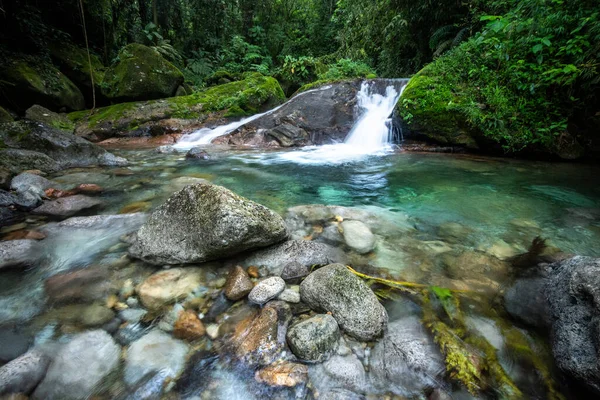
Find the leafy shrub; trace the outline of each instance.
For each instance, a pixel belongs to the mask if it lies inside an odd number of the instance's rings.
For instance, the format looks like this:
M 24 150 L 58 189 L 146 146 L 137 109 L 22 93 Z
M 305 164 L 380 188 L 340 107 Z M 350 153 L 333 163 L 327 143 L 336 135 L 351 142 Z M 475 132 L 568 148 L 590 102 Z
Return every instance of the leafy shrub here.
M 363 62 L 350 60 L 350 59 L 345 58 L 337 61 L 335 64 L 329 65 L 327 71 L 317 77 L 321 80 L 335 80 L 351 78 L 374 78 L 376 75 L 374 70 L 370 66 Z

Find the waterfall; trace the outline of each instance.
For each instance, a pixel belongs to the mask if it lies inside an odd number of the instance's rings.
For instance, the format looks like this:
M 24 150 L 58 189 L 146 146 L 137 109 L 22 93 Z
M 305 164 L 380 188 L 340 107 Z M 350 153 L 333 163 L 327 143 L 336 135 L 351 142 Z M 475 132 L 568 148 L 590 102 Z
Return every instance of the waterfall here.
M 389 145 L 391 141 L 392 124 L 391 117 L 397 102 L 401 95 L 408 81 L 403 79 L 401 80 L 384 80 L 383 83 L 386 84 L 385 93 L 380 95 L 377 91 L 380 82 L 376 81 L 366 81 L 362 83 L 360 91 L 357 96 L 357 104 L 360 114 L 358 121 L 353 127 L 344 142 L 349 146 L 359 149 L 364 152 L 371 152 L 383 149 Z

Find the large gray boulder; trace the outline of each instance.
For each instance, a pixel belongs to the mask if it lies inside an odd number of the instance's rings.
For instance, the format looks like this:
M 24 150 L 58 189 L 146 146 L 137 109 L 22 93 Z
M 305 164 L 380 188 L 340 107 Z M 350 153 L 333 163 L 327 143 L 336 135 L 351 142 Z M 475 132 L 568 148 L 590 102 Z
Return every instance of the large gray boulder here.
M 13 360 L 0 368 L 0 395 L 15 393 L 23 393 L 28 394 L 34 389 L 43 378 L 50 363 L 50 358 L 42 352 L 38 350 L 32 350 Z
M 0 154 L 0 165 L 16 173 L 24 169 L 39 169 L 50 172 L 60 169 L 75 167 L 85 167 L 93 165 L 103 165 L 108 166 L 125 165 L 127 161 L 108 152 L 100 146 L 91 143 L 70 133 L 41 124 L 25 120 L 0 126 L 0 139 L 8 149 L 8 154 Z M 16 167 L 10 155 L 19 159 Z M 23 151 L 34 152 L 22 154 Z M 17 148 L 22 153 L 16 152 Z
M 51 364 L 45 377 L 33 394 L 32 398 L 41 400 L 84 399 L 89 398 L 99 383 L 112 371 L 117 367 L 120 355 L 120 348 L 109 334 L 102 330 L 95 330 L 76 335 L 73 339 L 60 350 Z
M 264 247 L 284 240 L 287 236 L 286 228 L 282 218 L 276 213 L 261 205 L 244 198 L 220 186 L 200 183 L 188 186 L 173 195 L 151 215 L 146 223 L 138 232 L 135 240 L 129 251 L 132 256 L 157 265 L 168 264 L 197 263 L 231 256 L 242 251 Z
M 313 272 L 303 281 L 300 287 L 301 299 L 315 311 L 331 312 L 341 328 L 347 333 L 359 340 L 370 341 L 382 336 L 388 321 L 388 314 L 373 292 L 362 280 L 352 273 L 343 264 L 331 264 Z
M 551 344 L 555 360 L 559 368 L 600 394 L 600 259 L 577 256 L 552 265 L 553 270 L 550 274 L 545 289 L 549 305 L 552 328 L 551 333 Z
M 444 359 L 438 349 L 422 326 L 418 318 L 414 315 L 389 323 L 387 334 L 374 346 L 370 361 L 373 384 L 378 388 L 385 391 L 391 391 L 399 395 L 410 397 L 419 395 L 426 389 L 439 386 L 442 376 L 445 371 Z
M 282 276 L 285 280 L 306 276 L 313 266 L 321 266 L 333 263 L 343 263 L 345 260 L 344 254 L 340 250 L 322 243 L 303 240 L 291 240 L 268 247 L 264 249 L 257 250 L 243 260 L 243 265 L 249 266 L 253 265 L 266 270 L 264 275 L 281 275 L 289 264 L 295 263 L 297 267 L 294 271 L 288 271 L 288 275 Z

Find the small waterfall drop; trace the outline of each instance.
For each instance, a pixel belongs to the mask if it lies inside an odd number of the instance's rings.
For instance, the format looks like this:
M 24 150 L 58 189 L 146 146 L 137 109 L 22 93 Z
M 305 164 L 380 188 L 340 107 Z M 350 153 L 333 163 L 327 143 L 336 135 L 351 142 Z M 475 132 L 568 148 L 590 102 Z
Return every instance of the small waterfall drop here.
M 377 82 L 372 82 L 366 81 L 362 83 L 360 92 L 357 95 L 357 105 L 362 114 L 346 138 L 345 143 L 350 146 L 358 148 L 365 152 L 371 152 L 383 149 L 389 145 L 391 141 L 391 117 L 397 102 L 403 91 L 406 85 L 407 81 L 403 80 L 385 80 L 383 82 L 388 84 L 383 95 L 377 92 Z

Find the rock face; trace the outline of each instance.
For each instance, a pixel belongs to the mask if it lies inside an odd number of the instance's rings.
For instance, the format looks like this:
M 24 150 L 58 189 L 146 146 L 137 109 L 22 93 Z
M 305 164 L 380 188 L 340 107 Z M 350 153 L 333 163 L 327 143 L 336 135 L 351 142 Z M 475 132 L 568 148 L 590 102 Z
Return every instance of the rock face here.
M 303 281 L 300 287 L 301 299 L 314 310 L 330 312 L 344 331 L 359 340 L 368 341 L 378 338 L 382 335 L 387 324 L 388 314 L 369 287 L 343 265 L 339 264 L 331 264 L 312 273 Z
M 177 89 L 183 82 L 184 78 L 182 73 L 172 64 L 166 60 L 155 50 L 140 44 L 133 43 L 124 47 L 119 53 L 119 61 L 107 70 L 104 77 L 102 93 L 109 99 L 117 102 L 156 99 L 174 96 Z
M 338 325 L 333 316 L 326 314 L 317 315 L 301 322 L 293 326 L 288 330 L 287 337 L 287 341 L 293 353 L 301 360 L 319 362 L 324 361 L 334 350 L 340 335 Z
M 325 244 L 302 240 L 292 240 L 253 252 L 251 255 L 244 259 L 243 264 L 249 266 L 256 266 L 265 268 L 270 275 L 281 275 L 285 268 L 295 262 L 295 267 L 288 270 L 284 279 L 290 279 L 299 278 L 308 275 L 305 268 L 308 268 L 309 273 L 311 267 L 315 265 L 320 266 L 338 262 L 345 262 L 345 257 L 341 251 Z
M 334 83 L 312 90 L 298 94 L 279 109 L 245 125 L 241 128 L 219 139 L 218 143 L 241 144 L 252 142 L 264 145 L 271 145 L 287 147 L 311 144 L 321 144 L 342 141 L 351 128 L 354 122 L 354 107 L 356 103 L 356 94 L 360 88 L 360 81 L 354 81 Z
M 150 310 L 157 310 L 168 304 L 184 298 L 201 285 L 201 270 L 198 268 L 174 268 L 164 271 L 158 272 L 152 275 L 139 285 L 136 291 L 143 305 Z
M 182 371 L 185 365 L 185 357 L 189 349 L 188 345 L 157 329 L 150 332 L 141 338 L 132 343 L 128 351 L 125 363 L 124 377 L 125 381 L 129 386 L 133 386 L 148 374 L 163 371 L 169 377 L 174 378 Z
M 417 396 L 426 389 L 438 386 L 438 378 L 446 371 L 443 357 L 422 326 L 417 317 L 410 316 L 389 324 L 387 333 L 374 347 L 371 357 L 371 368 L 374 384 L 380 389 L 387 391 L 391 389 L 395 393 L 405 396 Z
M 95 388 L 119 363 L 120 349 L 109 334 L 101 330 L 95 330 L 76 335 L 71 341 L 61 349 L 51 364 L 45 377 L 33 394 L 33 399 L 84 399 L 89 397 Z
M 252 303 L 261 305 L 276 297 L 285 290 L 285 281 L 279 277 L 271 277 L 263 280 L 258 283 L 251 291 L 248 296 L 248 300 Z
M 224 293 L 227 298 L 233 301 L 236 301 L 241 299 L 248 295 L 253 288 L 253 284 L 245 270 L 239 266 L 235 266 L 228 275 L 224 290 Z
M 206 184 L 189 185 L 172 196 L 151 215 L 145 225 L 138 231 L 137 236 L 129 251 L 132 256 L 154 264 L 173 264 L 203 262 L 229 256 L 243 251 L 267 246 L 286 239 L 287 234 L 285 224 L 280 216 L 263 206 L 246 199 L 222 187 Z
M 19 111 L 24 111 L 35 103 L 51 109 L 58 110 L 64 107 L 71 110 L 82 110 L 85 105 L 84 98 L 80 90 L 64 75 L 49 63 L 39 61 L 34 63 L 23 60 L 5 60 L 0 70 L 0 91 L 6 98 L 8 103 Z
M 99 206 L 104 203 L 98 199 L 82 195 L 74 195 L 68 197 L 60 198 L 50 201 L 45 202 L 39 207 L 33 210 L 34 213 L 59 217 L 67 217 L 72 216 L 84 210 L 91 209 Z
M 108 166 L 125 165 L 127 161 L 108 152 L 104 149 L 85 140 L 64 131 L 29 121 L 21 121 L 0 126 L 0 138 L 9 149 L 0 151 L 0 165 L 16 173 L 20 172 L 25 169 L 40 169 L 47 172 L 53 172 L 63 168 L 78 167 L 85 167 L 93 165 L 103 165 Z
M 13 360 L 0 368 L 0 395 L 12 393 L 23 393 L 28 394 L 34 389 L 43 378 L 50 363 L 50 358 L 38 350 L 33 350 Z
M 65 131 L 66 132 L 72 133 L 74 129 L 74 123 L 67 118 L 65 114 L 59 114 L 49 110 L 41 106 L 37 105 L 34 105 L 28 109 L 25 114 L 26 119 L 36 122 L 42 123 L 48 126 Z
M 341 225 L 345 242 L 348 247 L 360 254 L 365 254 L 371 251 L 375 248 L 376 241 L 375 237 L 369 228 L 363 223 L 359 221 L 347 220 L 349 221 L 343 221 Z
M 546 285 L 545 290 L 549 305 L 552 326 L 551 333 L 551 343 L 555 360 L 559 368 L 596 391 L 600 394 L 600 355 L 598 351 L 600 347 L 600 337 L 598 333 L 598 321 L 600 317 L 600 260 L 587 257 L 575 257 L 552 265 L 552 271 Z
M 38 258 L 38 245 L 36 240 L 26 239 L 21 240 L 1 241 L 0 244 L 0 270 L 4 268 L 22 266 L 33 266 L 36 262 Z

